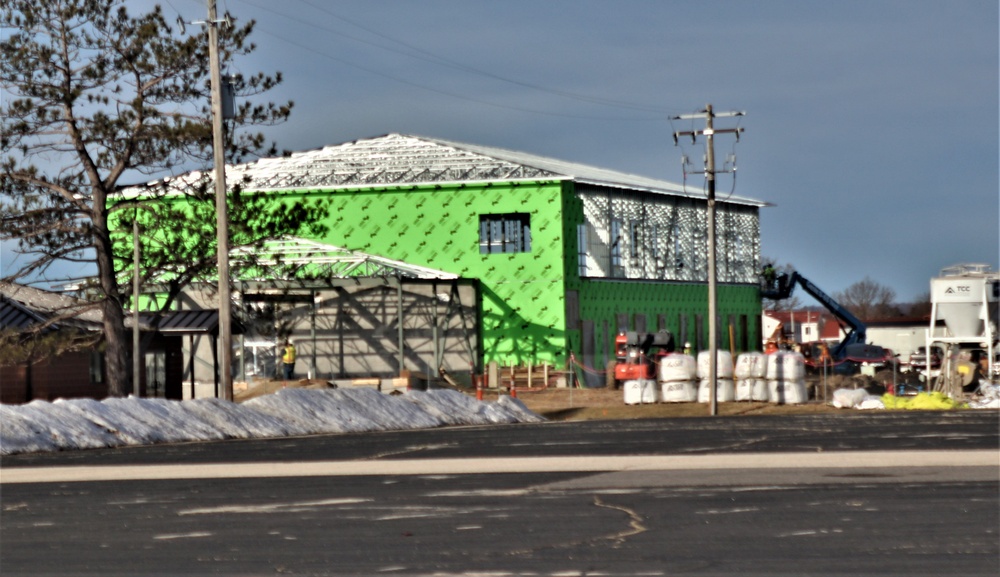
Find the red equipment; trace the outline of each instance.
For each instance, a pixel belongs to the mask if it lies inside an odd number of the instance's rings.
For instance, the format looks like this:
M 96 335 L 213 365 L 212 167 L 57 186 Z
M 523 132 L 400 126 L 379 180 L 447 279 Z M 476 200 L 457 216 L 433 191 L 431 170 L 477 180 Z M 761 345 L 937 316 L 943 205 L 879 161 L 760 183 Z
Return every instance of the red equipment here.
M 639 333 L 632 331 L 620 331 L 616 338 L 616 355 L 615 376 L 616 382 L 629 380 L 644 379 L 656 379 L 656 372 L 654 360 L 648 355 L 653 347 L 659 347 L 662 352 L 672 352 L 674 348 L 673 335 L 667 331 L 661 331 L 654 333 Z

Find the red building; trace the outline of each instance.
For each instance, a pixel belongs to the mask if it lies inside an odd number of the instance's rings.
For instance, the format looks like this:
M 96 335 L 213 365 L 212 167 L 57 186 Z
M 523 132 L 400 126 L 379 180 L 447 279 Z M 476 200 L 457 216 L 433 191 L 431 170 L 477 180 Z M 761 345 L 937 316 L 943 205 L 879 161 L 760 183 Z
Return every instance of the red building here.
M 59 398 L 105 398 L 108 394 L 101 329 L 101 314 L 95 304 L 63 294 L 11 283 L 0 283 L 0 403 L 25 403 L 35 399 L 52 400 Z M 205 336 L 216 338 L 218 333 L 218 314 L 216 310 L 169 311 L 157 319 L 150 313 L 144 313 L 140 322 L 141 342 L 140 396 L 183 399 L 183 381 L 194 369 L 194 359 L 185 364 L 183 338 Z M 126 324 L 130 325 L 132 317 L 127 317 Z

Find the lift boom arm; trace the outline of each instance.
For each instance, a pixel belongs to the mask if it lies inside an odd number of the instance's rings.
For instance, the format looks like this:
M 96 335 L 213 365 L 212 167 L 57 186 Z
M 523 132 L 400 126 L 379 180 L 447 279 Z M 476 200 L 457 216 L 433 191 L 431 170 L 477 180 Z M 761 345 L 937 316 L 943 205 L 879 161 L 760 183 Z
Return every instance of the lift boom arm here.
M 763 297 L 778 300 L 790 297 L 796 283 L 800 284 L 804 290 L 822 304 L 843 324 L 847 326 L 850 330 L 841 343 L 831 351 L 835 358 L 841 357 L 847 346 L 857 343 L 866 343 L 866 325 L 813 283 L 801 275 L 796 270 L 789 275 L 784 273 L 777 278 L 777 287 L 770 287 L 761 293 Z

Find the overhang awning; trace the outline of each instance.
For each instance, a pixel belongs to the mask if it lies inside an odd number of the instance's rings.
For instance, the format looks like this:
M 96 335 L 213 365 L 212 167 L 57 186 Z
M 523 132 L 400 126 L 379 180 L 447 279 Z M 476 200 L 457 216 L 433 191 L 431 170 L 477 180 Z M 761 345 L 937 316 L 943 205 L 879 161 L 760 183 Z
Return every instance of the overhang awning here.
M 156 330 L 164 335 L 193 335 L 206 334 L 217 335 L 219 331 L 219 314 L 217 309 L 168 311 L 161 314 Z M 143 325 L 151 327 L 156 315 L 144 312 L 141 316 Z M 234 320 L 232 327 L 233 334 L 239 334 L 243 332 L 243 326 Z

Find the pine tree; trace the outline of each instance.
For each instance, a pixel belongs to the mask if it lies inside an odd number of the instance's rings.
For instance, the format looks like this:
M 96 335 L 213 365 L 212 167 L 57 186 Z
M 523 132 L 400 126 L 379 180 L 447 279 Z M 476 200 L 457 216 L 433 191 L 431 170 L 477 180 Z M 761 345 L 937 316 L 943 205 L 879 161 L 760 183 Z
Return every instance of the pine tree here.
M 124 182 L 141 182 L 212 165 L 208 39 L 203 27 L 170 26 L 159 6 L 137 17 L 129 14 L 120 0 L 7 0 L 0 10 L 0 24 L 9 34 L 0 43 L 0 87 L 4 94 L 0 132 L 0 239 L 17 241 L 18 251 L 29 257 L 10 278 L 40 279 L 58 262 L 90 263 L 97 271 L 89 292 L 102 312 L 109 394 L 120 397 L 130 391 L 129 343 L 123 314 L 131 291 L 127 280 L 131 263 L 131 222 L 138 217 L 142 225 L 144 276 L 170 275 L 173 295 L 186 283 L 212 274 L 215 255 L 214 199 L 209 178 L 184 190 L 185 201 L 165 200 L 167 189 L 147 188 L 141 196 L 125 194 Z M 316 205 L 294 204 L 276 206 L 251 195 L 240 195 L 237 182 L 231 215 L 233 247 L 297 232 L 318 216 Z M 227 158 L 231 163 L 276 152 L 255 128 L 286 121 L 293 104 L 257 104 L 242 99 L 228 132 Z M 220 53 L 224 62 L 255 50 L 249 39 L 254 22 L 220 27 Z M 280 74 L 233 77 L 236 93 L 249 98 L 267 92 L 281 81 Z

